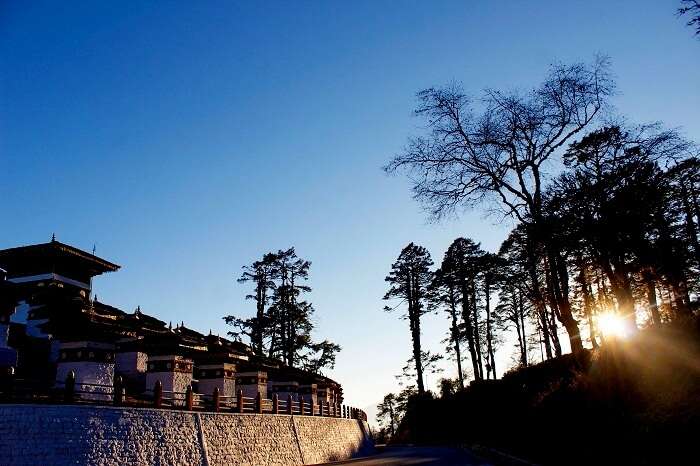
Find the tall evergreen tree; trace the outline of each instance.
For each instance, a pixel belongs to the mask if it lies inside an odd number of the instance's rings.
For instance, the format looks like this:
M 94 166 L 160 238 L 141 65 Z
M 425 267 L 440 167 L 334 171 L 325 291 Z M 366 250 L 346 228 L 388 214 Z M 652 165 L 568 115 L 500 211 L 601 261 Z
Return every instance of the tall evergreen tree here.
M 428 289 L 434 275 L 429 268 L 433 265 L 429 252 L 423 247 L 410 243 L 401 252 L 385 280 L 390 286 L 384 297 L 385 300 L 399 300 L 398 304 L 393 307 L 386 306 L 384 310 L 390 312 L 400 306 L 405 305 L 407 310 L 404 316 L 409 321 L 413 350 L 413 358 L 415 362 L 417 388 L 420 395 L 425 392 L 423 373 L 424 366 L 422 358 L 420 320 L 422 315 L 428 311 Z
M 447 340 L 454 351 L 457 367 L 458 382 L 461 389 L 464 389 L 464 377 L 462 367 L 462 353 L 461 349 L 462 331 L 459 308 L 461 298 L 458 288 L 458 282 L 446 263 L 444 258 L 442 266 L 435 273 L 433 281 L 431 285 L 431 305 L 435 308 L 440 309 L 444 309 L 447 314 L 450 321 L 449 335 Z
M 391 439 L 394 437 L 399 425 L 400 415 L 398 403 L 396 395 L 394 393 L 390 393 L 385 395 L 382 401 L 377 406 L 377 413 L 376 417 L 380 426 L 387 428 Z
M 479 323 L 478 324 L 477 277 L 481 270 L 481 262 L 485 253 L 481 249 L 479 245 L 475 243 L 470 239 L 458 238 L 448 247 L 441 268 L 442 274 L 451 277 L 458 293 L 461 306 L 461 315 L 464 328 L 463 335 L 466 340 L 472 364 L 474 376 L 477 380 L 483 379 L 483 369 L 481 357 Z
M 293 248 L 272 253 L 268 253 L 250 266 L 246 266 L 239 282 L 244 283 L 253 282 L 255 292 L 246 297 L 256 301 L 256 316 L 248 319 L 242 319 L 235 316 L 224 316 L 225 321 L 236 328 L 230 334 L 238 339 L 243 334 L 250 339 L 251 345 L 256 354 L 279 359 L 291 367 L 303 367 L 314 372 L 320 372 L 323 367 L 333 367 L 336 353 L 341 350 L 340 346 L 329 341 L 314 342 L 311 335 L 314 326 L 311 318 L 314 312 L 313 305 L 303 297 L 312 291 L 307 284 L 311 263 L 297 256 Z
M 265 345 L 265 333 L 268 326 L 267 315 L 267 307 L 271 298 L 270 292 L 275 290 L 276 286 L 274 280 L 276 256 L 272 253 L 266 253 L 261 260 L 255 261 L 250 265 L 244 266 L 242 276 L 238 279 L 238 283 L 254 282 L 254 293 L 246 295 L 246 299 L 254 300 L 256 305 L 256 315 L 248 319 L 241 319 L 231 316 L 225 318 L 227 323 L 238 328 L 238 332 L 233 332 L 235 336 L 239 332 L 249 337 L 253 351 L 259 355 L 264 355 L 266 350 Z

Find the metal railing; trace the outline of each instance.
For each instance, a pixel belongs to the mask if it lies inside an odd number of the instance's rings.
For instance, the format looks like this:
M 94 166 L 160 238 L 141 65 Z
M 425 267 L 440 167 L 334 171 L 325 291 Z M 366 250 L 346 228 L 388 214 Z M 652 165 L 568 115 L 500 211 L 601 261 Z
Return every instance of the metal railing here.
M 240 389 L 235 396 L 221 394 L 218 388 L 214 389 L 212 394 L 195 393 L 191 385 L 187 387 L 185 392 L 168 391 L 164 390 L 161 382 L 157 381 L 153 389 L 137 393 L 128 393 L 120 376 L 115 377 L 114 386 L 76 382 L 75 373 L 70 371 L 64 382 L 57 382 L 54 387 L 46 388 L 46 381 L 35 381 L 11 377 L 0 380 L 0 403 L 10 403 L 14 402 L 56 404 L 86 404 L 173 409 L 192 411 L 315 416 L 368 420 L 365 411 L 345 405 L 321 401 L 315 404 L 313 398 L 296 400 L 290 395 L 284 399 L 275 394 L 271 399 L 264 398 L 260 392 L 254 397 L 244 396 Z

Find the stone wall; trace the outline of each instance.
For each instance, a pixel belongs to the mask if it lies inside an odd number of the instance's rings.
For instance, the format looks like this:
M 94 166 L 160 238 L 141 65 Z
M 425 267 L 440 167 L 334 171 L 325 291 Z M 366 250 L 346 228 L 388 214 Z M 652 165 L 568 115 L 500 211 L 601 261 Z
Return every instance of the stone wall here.
M 196 413 L 183 411 L 87 406 L 21 405 L 0 405 L 0 463 L 20 466 L 41 464 L 64 465 L 200 465 L 204 466 L 243 465 L 259 466 L 311 464 L 348 458 L 371 447 L 366 424 L 357 420 L 300 416 L 216 413 Z

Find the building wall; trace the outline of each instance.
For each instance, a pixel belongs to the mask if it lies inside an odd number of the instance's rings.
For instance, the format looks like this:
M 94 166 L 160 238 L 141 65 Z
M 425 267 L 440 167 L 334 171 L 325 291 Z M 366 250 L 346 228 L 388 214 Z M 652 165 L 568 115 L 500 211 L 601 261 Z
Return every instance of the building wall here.
M 243 384 L 237 383 L 237 389 L 241 390 L 245 397 L 255 398 L 259 392 L 263 398 L 267 398 L 267 385 L 262 383 L 256 384 Z
M 210 379 L 200 379 L 198 382 L 198 393 L 209 395 L 212 395 L 215 387 L 219 387 L 220 396 L 235 397 L 236 394 L 235 379 L 231 378 L 225 378 L 220 378 Z
M 112 393 L 112 389 L 114 382 L 114 364 L 85 361 L 80 361 L 76 362 L 58 362 L 56 372 L 56 382 L 62 388 L 68 374 L 72 369 L 75 373 L 76 391 L 95 392 L 95 396 L 83 395 L 81 396 L 94 399 L 101 399 L 100 393 L 107 394 Z M 82 384 L 88 384 L 103 385 L 106 387 L 97 387 Z M 105 399 L 110 399 L 108 394 Z
M 168 391 L 182 393 L 186 392 L 188 386 L 190 386 L 193 380 L 192 373 L 186 372 L 148 372 L 146 376 L 146 388 L 149 390 L 153 390 L 157 381 L 160 380 L 164 391 Z
M 117 372 L 129 375 L 145 373 L 147 369 L 147 357 L 146 353 L 133 351 L 131 352 L 119 352 L 115 354 L 116 370 Z
M 19 466 L 43 464 L 108 466 L 125 464 L 134 465 L 196 465 L 213 466 L 239 464 L 260 466 L 277 465 L 298 465 L 345 459 L 361 451 L 368 451 L 371 447 L 365 422 L 350 419 L 272 415 L 201 413 L 165 410 L 87 406 L 19 405 L 0 405 L 0 463 Z

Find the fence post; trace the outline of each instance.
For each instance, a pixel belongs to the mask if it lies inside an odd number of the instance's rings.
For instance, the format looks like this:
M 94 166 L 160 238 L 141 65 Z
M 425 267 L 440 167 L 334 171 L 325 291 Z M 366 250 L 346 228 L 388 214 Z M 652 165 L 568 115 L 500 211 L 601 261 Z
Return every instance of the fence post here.
M 313 397 L 313 395 L 311 395 L 310 402 L 310 415 L 313 416 L 315 415 L 315 405 Z
M 258 391 L 256 398 L 256 411 L 259 415 L 263 413 L 263 402 L 262 395 L 260 391 Z
M 304 416 L 304 407 L 305 405 L 303 396 L 301 396 L 299 397 L 300 415 Z
M 319 403 L 319 412 L 321 417 L 325 416 L 324 415 L 324 403 L 322 399 Z
M 238 411 L 239 413 L 243 413 L 244 411 L 243 392 L 239 388 L 239 390 L 237 394 L 237 405 Z
M 342 417 L 345 418 L 347 417 L 346 405 L 342 405 Z
M 117 376 L 114 378 L 113 395 L 113 403 L 115 406 L 119 406 L 123 403 L 122 392 L 122 388 L 123 382 L 121 376 Z
M 71 403 L 74 401 L 75 391 L 75 372 L 72 370 L 67 373 L 64 388 L 64 401 L 67 403 Z
M 186 408 L 188 411 L 192 411 L 193 407 L 193 393 L 192 386 L 188 384 L 186 391 L 185 402 L 186 400 Z
M 213 393 L 213 408 L 214 412 L 219 412 L 220 410 L 220 392 L 218 387 L 215 387 Z
M 288 396 L 288 413 L 289 415 L 293 415 L 293 399 L 290 393 Z
M 273 396 L 272 400 L 273 404 L 273 413 L 275 414 L 279 414 L 279 398 L 277 393 L 274 393 Z
M 160 380 L 159 380 L 155 382 L 154 391 L 154 407 L 157 408 L 161 408 L 162 406 L 163 391 L 162 384 Z

